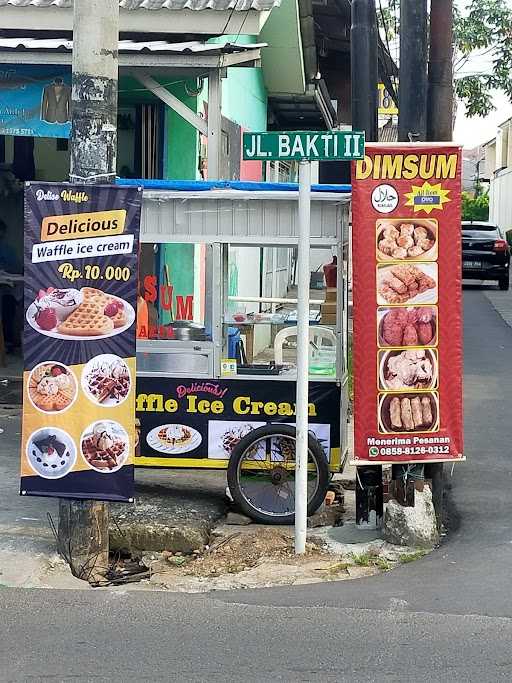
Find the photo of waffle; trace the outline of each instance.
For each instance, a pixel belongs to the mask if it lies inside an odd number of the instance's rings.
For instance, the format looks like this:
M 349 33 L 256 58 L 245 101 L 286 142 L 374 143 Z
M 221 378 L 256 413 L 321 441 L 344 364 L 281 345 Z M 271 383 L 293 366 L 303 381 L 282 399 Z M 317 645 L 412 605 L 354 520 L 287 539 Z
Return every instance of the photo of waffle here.
M 437 245 L 438 225 L 436 220 L 428 219 L 379 219 L 376 224 L 377 234 L 377 260 L 382 261 L 414 261 L 418 260 L 425 261 L 433 261 L 437 259 L 438 251 Z
M 239 443 L 242 438 L 258 427 L 264 426 L 267 422 L 242 422 L 222 420 L 210 420 L 208 427 L 208 458 L 215 459 L 225 460 L 229 459 L 235 446 Z M 254 459 L 258 459 L 257 453 L 254 453 Z
M 148 434 L 146 440 L 147 444 L 153 449 L 164 454 L 173 455 L 189 452 L 196 449 L 202 443 L 202 436 L 198 431 L 191 427 L 181 424 L 165 424 L 152 429 Z
M 56 479 L 64 477 L 71 471 L 76 461 L 76 447 L 71 437 L 63 430 L 54 427 L 40 429 L 32 434 L 27 441 L 26 454 L 29 464 L 36 474 L 46 479 Z
M 32 405 L 39 410 L 48 413 L 56 413 L 63 412 L 71 406 L 77 397 L 77 381 L 72 371 L 66 366 L 61 363 L 46 361 L 35 366 L 29 375 L 28 384 L 28 395 Z
M 101 354 L 91 359 L 82 370 L 81 385 L 85 394 L 93 403 L 106 407 L 111 407 L 119 405 L 125 401 L 130 391 L 131 385 L 131 378 L 129 368 L 123 359 L 113 354 Z
M 439 425 L 439 400 L 437 392 L 427 392 L 419 394 L 410 393 L 390 394 L 382 394 L 379 399 L 379 430 L 383 433 L 418 433 L 436 431 Z
M 330 424 L 314 423 L 308 423 L 308 433 L 315 438 L 323 450 L 327 461 L 330 461 L 331 439 L 331 428 Z M 296 422 L 286 422 L 286 424 L 296 427 Z
M 100 339 L 118 334 L 129 328 L 135 322 L 135 311 L 129 303 L 120 298 L 106 294 L 100 290 L 91 287 L 60 289 L 49 287 L 45 290 L 40 289 L 35 301 L 27 308 L 26 317 L 31 327 L 40 333 L 52 337 L 62 339 Z
M 120 469 L 127 461 L 129 454 L 129 438 L 125 429 L 118 422 L 104 420 L 93 423 L 87 427 L 82 435 L 80 447 L 82 456 L 88 465 L 98 472 L 106 474 L 112 473 Z
M 377 299 L 379 305 L 391 304 L 396 305 L 407 303 L 424 304 L 432 304 L 437 303 L 438 293 L 438 270 L 437 263 L 422 263 L 417 265 L 407 264 L 399 264 L 388 266 L 377 266 Z

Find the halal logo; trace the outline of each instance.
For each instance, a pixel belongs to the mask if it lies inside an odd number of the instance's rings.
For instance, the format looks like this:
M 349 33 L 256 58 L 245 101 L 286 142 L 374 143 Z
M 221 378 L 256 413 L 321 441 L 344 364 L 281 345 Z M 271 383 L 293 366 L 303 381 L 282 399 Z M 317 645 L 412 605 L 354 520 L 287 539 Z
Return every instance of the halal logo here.
M 417 186 L 413 185 L 411 193 L 404 193 L 408 200 L 405 205 L 413 207 L 415 213 L 422 211 L 429 214 L 436 209 L 443 210 L 443 205 L 452 200 L 448 197 L 450 190 L 443 189 L 441 183 L 433 185 L 426 181 L 422 186 Z

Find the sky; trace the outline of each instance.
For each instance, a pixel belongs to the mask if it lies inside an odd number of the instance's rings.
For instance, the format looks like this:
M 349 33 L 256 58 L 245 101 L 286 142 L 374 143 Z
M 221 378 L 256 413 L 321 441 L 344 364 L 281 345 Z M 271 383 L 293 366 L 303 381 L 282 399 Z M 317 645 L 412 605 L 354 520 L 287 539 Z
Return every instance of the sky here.
M 490 140 L 496 136 L 498 126 L 512 116 L 512 105 L 508 99 L 500 93 L 496 93 L 494 97 L 494 102 L 496 109 L 488 116 L 483 118 L 479 117 L 468 118 L 465 116 L 464 107 L 460 102 L 457 105 L 457 114 L 454 132 L 454 140 L 468 148 L 472 148 Z

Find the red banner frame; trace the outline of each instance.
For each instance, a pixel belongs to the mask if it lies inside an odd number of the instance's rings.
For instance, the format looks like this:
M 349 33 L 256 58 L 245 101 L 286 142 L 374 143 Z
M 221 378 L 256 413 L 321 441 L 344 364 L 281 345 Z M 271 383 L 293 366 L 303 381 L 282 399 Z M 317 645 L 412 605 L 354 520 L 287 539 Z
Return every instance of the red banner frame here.
M 354 412 L 355 428 L 354 463 L 405 462 L 434 462 L 463 460 L 461 265 L 461 149 L 449 144 L 415 143 L 390 145 L 366 144 L 365 159 L 353 163 L 352 203 L 353 225 L 353 305 Z

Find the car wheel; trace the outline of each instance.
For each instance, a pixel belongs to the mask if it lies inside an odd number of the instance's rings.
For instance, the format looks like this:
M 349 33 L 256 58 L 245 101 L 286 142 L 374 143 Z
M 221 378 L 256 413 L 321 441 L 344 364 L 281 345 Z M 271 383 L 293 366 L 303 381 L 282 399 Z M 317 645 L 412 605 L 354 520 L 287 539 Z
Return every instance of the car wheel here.
M 502 291 L 508 291 L 510 285 L 509 281 L 509 277 L 508 275 L 505 277 L 500 279 L 499 282 L 499 289 Z

